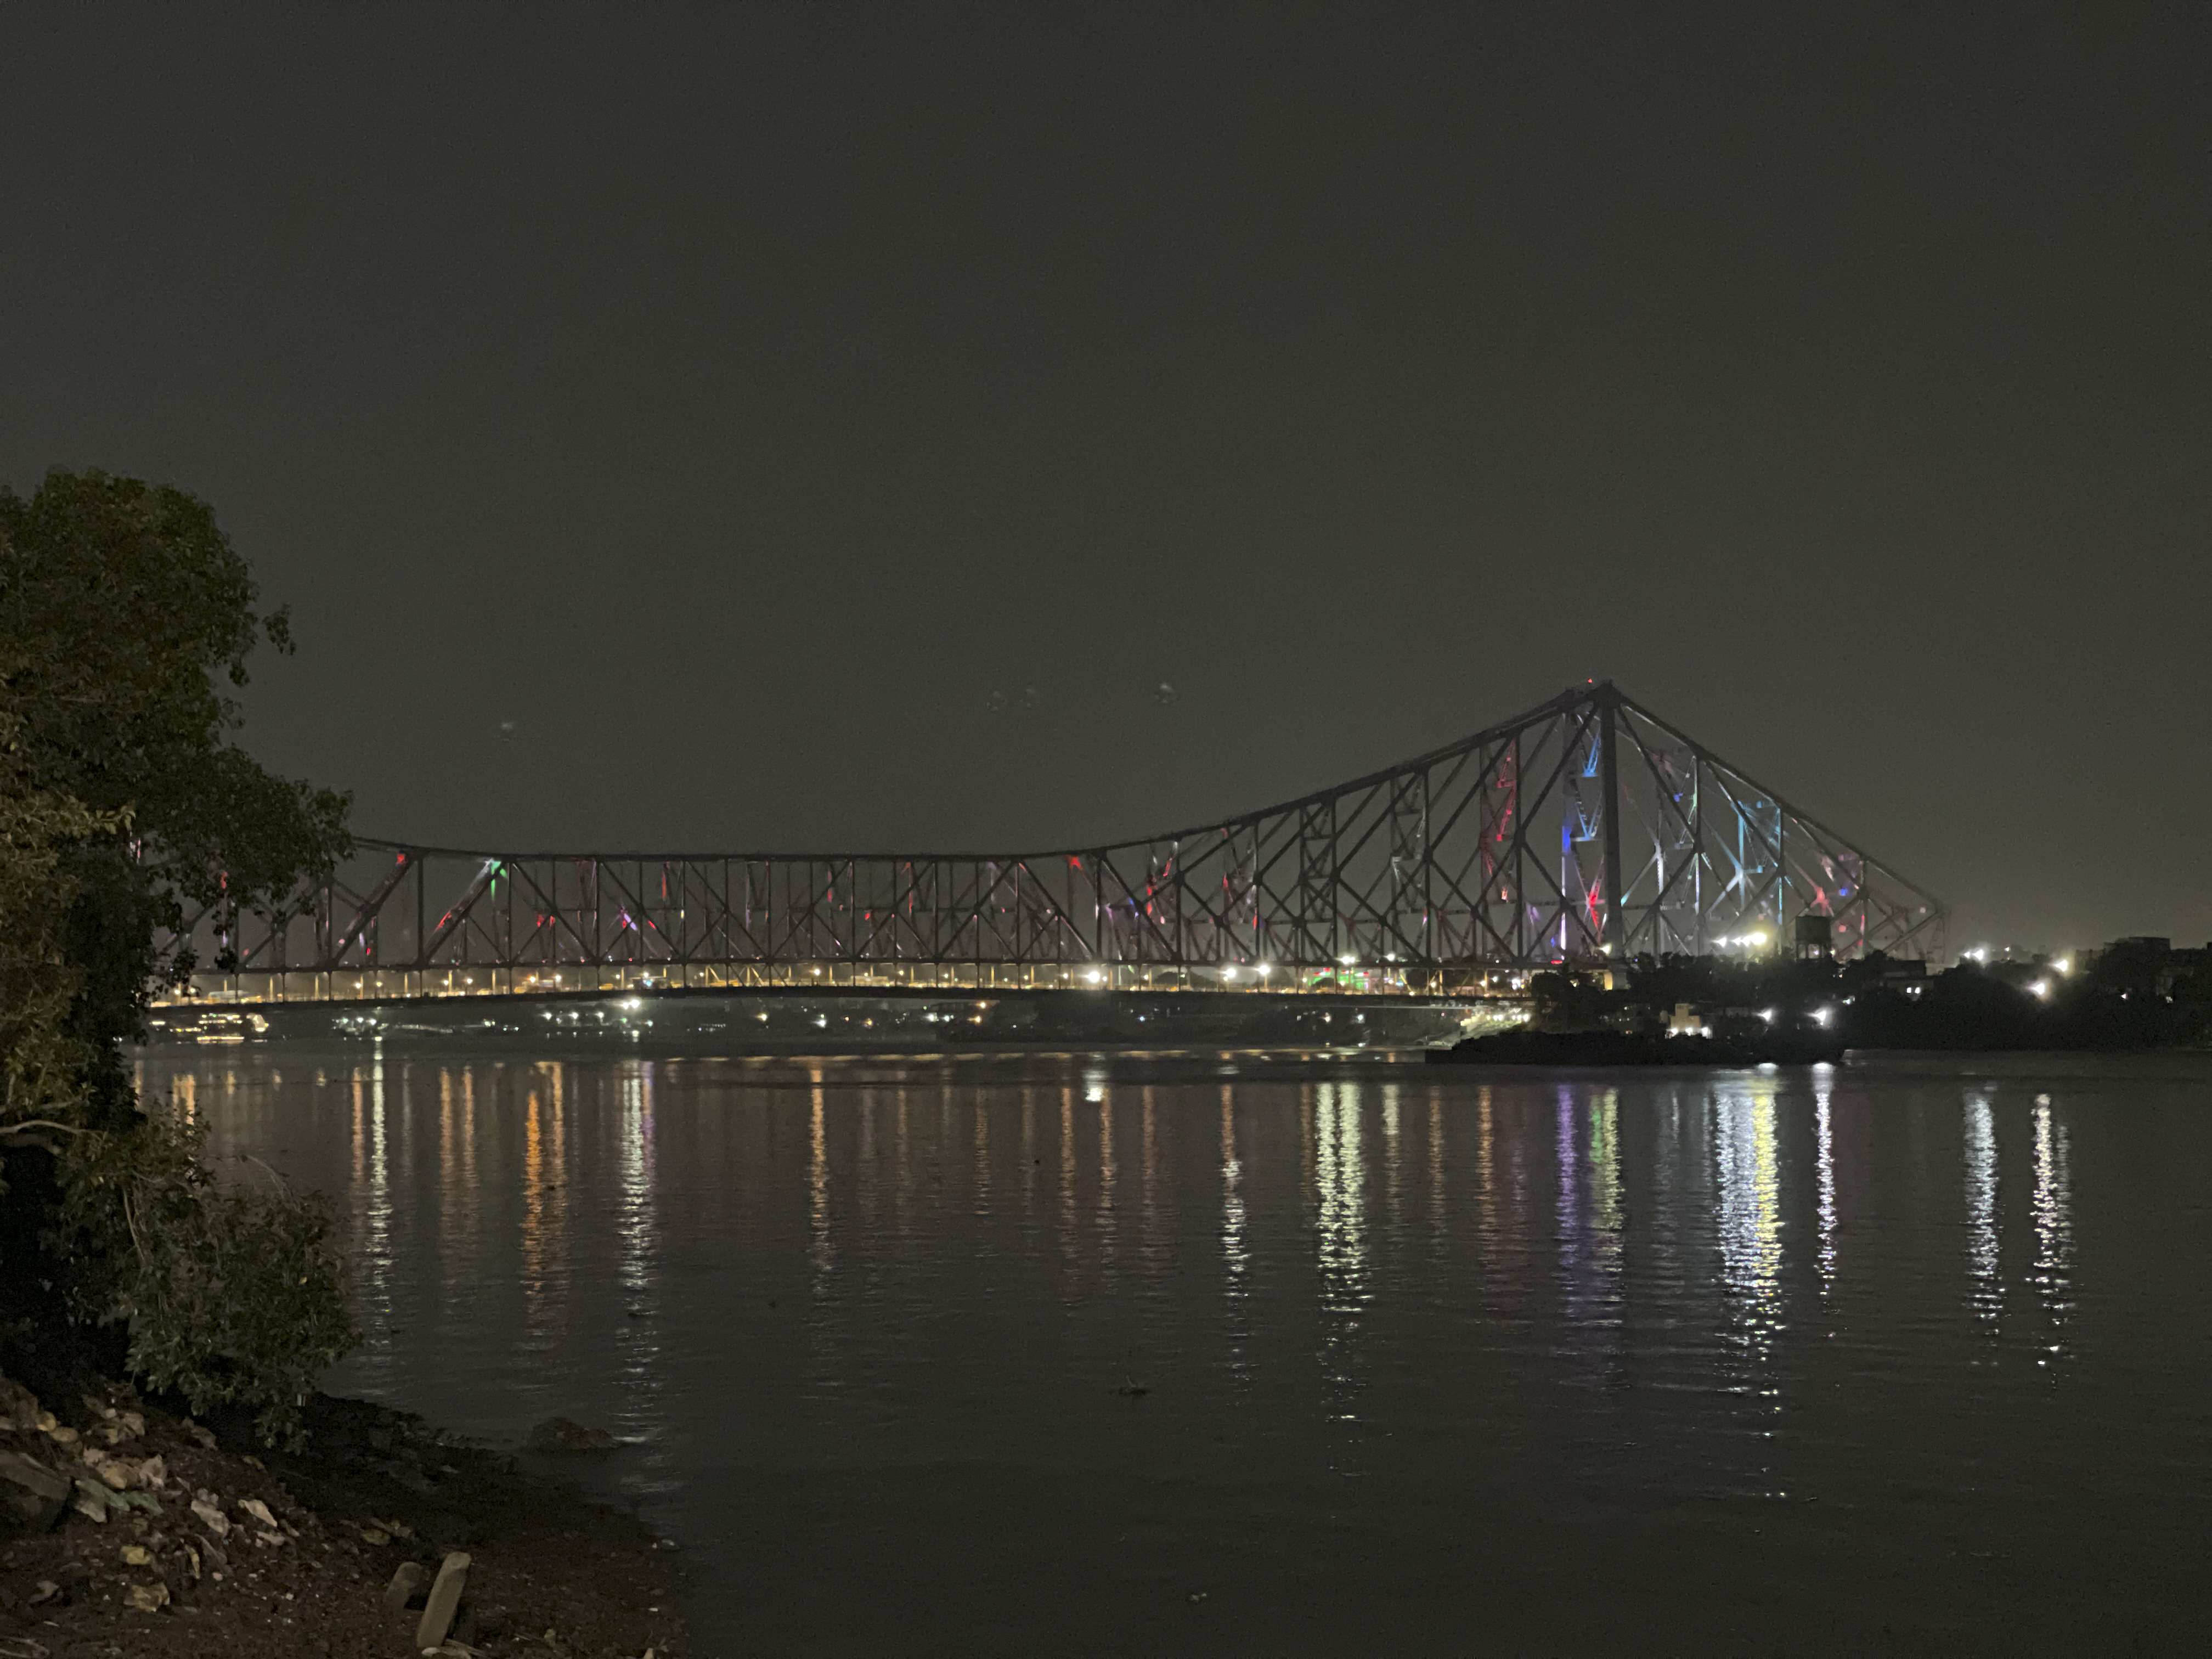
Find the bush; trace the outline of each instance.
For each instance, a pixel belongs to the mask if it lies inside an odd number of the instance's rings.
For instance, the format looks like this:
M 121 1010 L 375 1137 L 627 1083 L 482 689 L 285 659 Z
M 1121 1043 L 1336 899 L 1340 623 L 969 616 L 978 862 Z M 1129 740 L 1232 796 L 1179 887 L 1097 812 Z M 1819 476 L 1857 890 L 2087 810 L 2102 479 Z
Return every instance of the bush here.
M 258 1425 L 264 1441 L 297 1443 L 302 1435 L 301 1409 L 321 1371 L 356 1345 L 359 1336 L 349 1310 L 344 1259 L 329 1243 L 333 1218 L 319 1199 L 293 1194 L 265 1165 L 266 1188 L 236 1190 L 222 1188 L 201 1160 L 204 1128 L 160 1110 L 123 1133 L 89 1132 L 71 1138 L 60 1159 L 64 1195 L 55 1244 L 72 1255 L 100 1261 L 105 1271 L 71 1292 L 84 1316 L 127 1318 L 130 1337 L 127 1368 L 149 1387 L 179 1390 L 197 1413 L 228 1402 L 260 1407 Z

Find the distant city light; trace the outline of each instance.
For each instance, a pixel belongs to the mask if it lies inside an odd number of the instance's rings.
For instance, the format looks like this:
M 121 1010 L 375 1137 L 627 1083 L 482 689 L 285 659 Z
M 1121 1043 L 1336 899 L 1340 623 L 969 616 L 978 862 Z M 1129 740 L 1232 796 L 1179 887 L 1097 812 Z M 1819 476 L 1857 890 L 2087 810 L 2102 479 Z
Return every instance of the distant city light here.
M 2070 958 L 2062 957 L 2052 963 L 2051 966 L 2056 972 L 2062 975 L 2069 975 L 2072 970 L 2072 963 Z
M 2050 981 L 2046 979 L 2039 979 L 2030 983 L 2027 988 L 2031 994 L 2040 999 L 2047 999 L 2051 992 Z

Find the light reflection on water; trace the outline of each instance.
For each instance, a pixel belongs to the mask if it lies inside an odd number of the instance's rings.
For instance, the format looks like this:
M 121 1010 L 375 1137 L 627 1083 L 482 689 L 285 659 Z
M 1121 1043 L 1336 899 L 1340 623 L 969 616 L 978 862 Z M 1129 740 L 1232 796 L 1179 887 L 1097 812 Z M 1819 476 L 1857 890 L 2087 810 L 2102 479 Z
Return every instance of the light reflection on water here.
M 1221 1185 L 1220 1252 L 1223 1267 L 1224 1360 L 1233 1387 L 1240 1395 L 1249 1383 L 1248 1285 L 1249 1259 L 1245 1237 L 1247 1220 L 1242 1189 L 1243 1169 L 1237 1144 L 1234 1089 L 1225 1083 L 1219 1089 Z
M 1833 1289 L 1837 1266 L 1836 1236 L 1838 1218 L 1835 1186 L 1833 1123 L 1832 1109 L 1832 1067 L 1824 1065 L 1815 1068 L 1814 1088 L 1816 1115 L 1819 1246 L 1818 1261 L 1821 1288 L 1824 1297 Z
M 660 1402 L 659 1276 L 656 1272 L 658 1206 L 655 1201 L 657 1152 L 654 1114 L 655 1064 L 646 1060 L 633 1076 L 623 1078 L 619 1146 L 620 1187 L 615 1227 L 621 1244 L 619 1273 L 625 1322 L 615 1331 L 626 1398 L 621 1435 L 641 1439 L 659 1431 L 665 1425 Z
M 1772 1398 L 1777 1390 L 1762 1375 L 1784 1320 L 1781 1286 L 1783 1231 L 1774 1086 L 1770 1079 L 1753 1073 L 1747 1081 L 1723 1085 L 1718 1093 L 1716 1151 L 1723 1280 L 1729 1297 L 1733 1333 L 1752 1365 L 1754 1388 Z
M 2049 1356 L 2058 1356 L 2065 1352 L 2065 1332 L 2071 1309 L 2069 1280 L 2072 1269 L 2071 1180 L 2069 1169 L 2068 1127 L 2055 1115 L 2049 1094 L 2039 1094 L 2033 1109 L 2033 1222 L 2035 1241 L 2034 1263 L 2031 1280 L 2047 1324 Z
M 1991 1103 L 1984 1092 L 1971 1091 L 1965 1103 L 1965 1181 L 1968 1216 L 1969 1297 L 1978 1316 L 1992 1332 L 1997 1328 L 2003 1308 L 1998 1236 L 1996 1133 Z
M 1316 1248 L 1323 1335 L 1320 1358 L 1329 1419 L 1341 1423 L 1356 1419 L 1360 1387 L 1361 1324 L 1369 1298 L 1365 1207 L 1368 1182 L 1364 1148 L 1359 1085 L 1351 1081 L 1319 1083 L 1310 1095 L 1317 1219 Z
M 1468 1618 L 1506 1650 L 1595 1651 L 1667 1629 L 1725 1647 L 1742 1628 L 1848 1650 L 1894 1626 L 1945 1649 L 2043 1648 L 2125 1601 L 2132 1631 L 2201 1613 L 2185 1542 L 2212 1522 L 2212 1419 L 2197 1376 L 2212 1333 L 2207 1067 L 2174 1061 L 1823 1068 L 1809 1073 L 1582 1076 L 1390 1065 L 1025 1059 L 777 1062 L 410 1052 L 387 1046 L 146 1055 L 141 1080 L 205 1118 L 218 1156 L 257 1155 L 341 1200 L 366 1341 L 331 1379 L 498 1441 L 557 1411 L 635 1441 L 601 1475 L 697 1551 L 701 1624 L 779 1651 L 1048 1650 L 1073 1595 L 1102 1651 L 1347 1651 L 1388 1612 L 1396 1651 L 1462 1651 Z M 854 1577 L 898 1585 L 915 1617 L 877 1631 Z M 1235 1627 L 1182 1624 L 1198 1589 Z M 1602 1595 L 1565 1571 L 1571 1558 L 1608 1564 Z

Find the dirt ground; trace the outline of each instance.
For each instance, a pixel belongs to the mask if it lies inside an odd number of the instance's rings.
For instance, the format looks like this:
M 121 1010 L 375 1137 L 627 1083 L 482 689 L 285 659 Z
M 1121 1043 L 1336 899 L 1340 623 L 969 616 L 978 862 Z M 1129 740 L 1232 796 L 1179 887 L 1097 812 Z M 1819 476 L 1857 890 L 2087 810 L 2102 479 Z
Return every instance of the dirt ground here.
M 416 1419 L 360 1402 L 318 1397 L 307 1411 L 311 1438 L 297 1455 L 263 1448 L 244 1418 L 197 1424 L 110 1388 L 71 1401 L 44 1401 L 0 1378 L 0 1659 L 99 1659 L 221 1655 L 234 1659 L 398 1659 L 415 1654 L 424 1591 L 404 1611 L 387 1607 L 384 1593 L 404 1562 L 422 1563 L 427 1579 L 453 1552 L 467 1553 L 465 1593 L 444 1653 L 451 1659 L 479 1654 L 668 1659 L 686 1652 L 681 1615 L 684 1575 L 677 1552 L 631 1515 L 516 1470 L 510 1459 L 442 1439 Z M 52 1522 L 59 1480 L 68 1480 L 67 1510 Z

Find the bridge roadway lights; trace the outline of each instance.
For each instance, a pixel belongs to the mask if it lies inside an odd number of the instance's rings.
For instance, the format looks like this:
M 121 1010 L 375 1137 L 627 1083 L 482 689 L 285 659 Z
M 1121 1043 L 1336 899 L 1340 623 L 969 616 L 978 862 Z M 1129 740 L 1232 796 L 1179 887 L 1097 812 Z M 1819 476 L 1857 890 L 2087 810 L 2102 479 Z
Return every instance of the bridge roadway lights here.
M 826 995 L 937 996 L 974 990 L 994 994 L 1055 993 L 1077 998 L 1133 992 L 1256 999 L 1323 995 L 1375 1000 L 1506 995 L 1518 988 L 1507 976 L 1395 973 L 1359 983 L 1347 975 L 1308 975 L 1305 982 L 1245 977 L 1221 986 L 1203 977 L 1126 969 L 1091 977 L 1008 970 L 1002 965 L 963 965 L 936 977 L 922 972 L 898 979 L 851 974 L 772 973 L 755 964 L 694 964 L 677 974 L 569 975 L 564 983 L 552 976 L 491 971 L 469 975 L 392 969 L 356 972 L 309 970 L 195 975 L 190 986 L 157 997 L 155 1006 L 427 1001 L 609 997 L 642 993 L 677 996 L 739 992 L 793 996 Z
M 658 988 L 1172 989 L 1211 995 L 1329 989 L 1397 997 L 1485 975 L 1521 976 L 1550 967 L 1616 965 L 1638 954 L 1705 953 L 1754 930 L 1789 939 L 1802 916 L 1825 918 L 1833 955 L 1927 956 L 1940 947 L 1945 908 L 1932 895 L 1604 682 L 1573 690 L 1520 716 L 1383 770 L 1239 817 L 1138 841 L 1034 854 L 485 853 L 364 840 L 356 857 L 267 912 L 212 906 L 191 922 L 198 995 L 222 1000 L 354 1000 Z
M 1119 1049 L 1222 1054 L 1338 1050 L 1405 1051 L 1452 1042 L 1470 1033 L 1521 1023 L 1527 1003 L 1502 999 L 1310 994 L 1232 997 L 1150 992 L 853 990 L 784 988 L 763 990 L 575 993 L 406 1000 L 177 1005 L 155 1009 L 150 1023 L 157 1042 L 229 1045 L 268 1040 L 391 1038 L 417 1047 L 452 1042 L 557 1042 L 734 1055 L 881 1053 L 919 1058 L 1020 1048 L 1054 1054 Z

